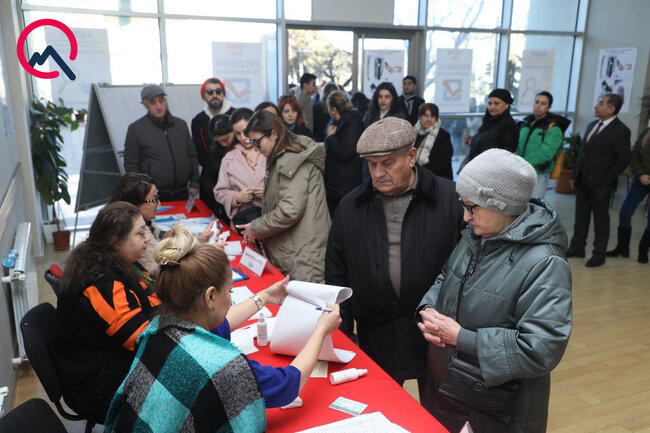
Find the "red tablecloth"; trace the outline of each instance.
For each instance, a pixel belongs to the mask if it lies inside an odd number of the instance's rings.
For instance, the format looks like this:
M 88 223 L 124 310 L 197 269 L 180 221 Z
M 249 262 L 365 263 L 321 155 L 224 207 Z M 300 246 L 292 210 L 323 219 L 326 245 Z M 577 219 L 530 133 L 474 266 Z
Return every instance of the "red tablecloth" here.
M 411 432 L 448 432 L 443 426 L 357 346 L 339 330 L 332 334 L 335 348 L 355 351 L 356 355 L 348 364 L 329 363 L 328 373 L 349 368 L 361 368 L 368 369 L 368 374 L 358 380 L 335 386 L 330 384 L 329 378 L 310 378 L 300 394 L 304 406 L 294 409 L 267 409 L 267 432 L 272 433 L 294 432 L 349 418 L 350 415 L 329 408 L 330 404 L 340 396 L 369 405 L 363 413 L 381 412 L 392 422 Z M 248 275 L 249 279 L 233 284 L 237 286 L 246 286 L 255 293 L 282 279 L 283 275 L 275 268 L 270 272 L 266 269 L 260 278 L 241 266 L 238 258 L 231 263 L 233 267 Z M 278 366 L 288 366 L 294 357 L 272 354 L 268 346 L 258 347 L 259 351 L 249 356 L 265 365 Z M 161 203 L 161 206 L 172 206 L 172 208 L 159 214 L 171 214 L 184 213 L 185 201 Z M 212 216 L 210 209 L 197 199 L 198 211 L 192 212 L 188 217 L 201 217 Z M 242 239 L 237 233 L 231 231 L 230 241 Z M 269 304 L 270 310 L 276 315 L 278 307 Z
M 193 207 L 192 212 L 188 214 L 185 209 L 186 201 L 178 201 L 160 202 L 159 209 L 168 207 L 172 207 L 169 209 L 167 209 L 157 212 L 157 215 L 185 214 L 186 218 L 208 217 L 212 217 L 213 213 L 211 209 L 199 199 L 196 199 L 194 209 Z

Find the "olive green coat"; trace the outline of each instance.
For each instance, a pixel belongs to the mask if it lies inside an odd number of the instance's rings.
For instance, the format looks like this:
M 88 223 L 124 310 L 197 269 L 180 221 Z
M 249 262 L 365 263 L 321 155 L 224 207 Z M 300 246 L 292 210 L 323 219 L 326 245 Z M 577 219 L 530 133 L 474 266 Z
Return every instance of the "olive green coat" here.
M 640 176 L 644 174 L 650 174 L 650 128 L 645 128 L 639 135 L 632 149 L 631 155 L 630 166 L 632 178 L 632 182 L 638 185 L 642 185 L 639 179 Z
M 256 237 L 263 239 L 266 252 L 271 262 L 284 274 L 290 274 L 291 279 L 322 283 L 324 278 L 325 255 L 329 230 L 331 225 L 326 199 L 323 173 L 325 161 L 325 151 L 306 136 L 293 136 L 293 146 L 302 150 L 298 153 L 284 150 L 274 157 L 267 169 L 262 207 L 262 216 L 252 221 L 251 228 Z

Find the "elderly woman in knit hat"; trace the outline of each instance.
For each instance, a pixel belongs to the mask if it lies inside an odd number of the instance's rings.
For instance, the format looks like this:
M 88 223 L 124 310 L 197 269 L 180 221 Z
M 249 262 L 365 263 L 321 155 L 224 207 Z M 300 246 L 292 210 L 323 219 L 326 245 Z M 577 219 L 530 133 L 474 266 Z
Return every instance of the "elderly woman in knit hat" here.
M 511 152 L 515 152 L 517 148 L 519 136 L 519 126 L 512 117 L 510 113 L 510 106 L 514 101 L 509 91 L 505 89 L 494 89 L 488 96 L 488 103 L 482 123 L 477 133 L 473 137 L 465 136 L 465 144 L 470 146 L 470 151 L 468 156 L 461 166 L 461 169 L 467 163 L 486 150 L 493 148 L 498 148 L 507 150 Z
M 567 235 L 556 213 L 543 201 L 530 198 L 537 178 L 534 168 L 520 157 L 502 149 L 490 149 L 469 162 L 459 176 L 456 188 L 464 208 L 464 218 L 468 226 L 434 284 L 422 300 L 417 310 L 418 325 L 425 339 L 430 343 L 428 359 L 427 386 L 421 400 L 424 406 L 451 431 L 458 431 L 467 419 L 476 432 L 546 432 L 551 372 L 560 361 L 567 345 L 572 325 L 571 274 L 565 255 Z M 462 365 L 479 372 L 475 382 L 454 382 Z

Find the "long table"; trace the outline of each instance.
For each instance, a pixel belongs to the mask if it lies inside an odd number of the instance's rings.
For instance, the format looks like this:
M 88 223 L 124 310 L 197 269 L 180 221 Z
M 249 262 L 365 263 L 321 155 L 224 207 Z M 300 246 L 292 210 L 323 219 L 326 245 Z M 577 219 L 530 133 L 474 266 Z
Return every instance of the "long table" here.
M 349 368 L 363 368 L 368 370 L 367 375 L 357 380 L 334 386 L 330 384 L 329 378 L 310 378 L 300 394 L 303 401 L 303 407 L 285 410 L 277 408 L 267 410 L 267 431 L 271 433 L 286 433 L 298 431 L 349 418 L 350 415 L 327 407 L 340 396 L 369 405 L 363 413 L 381 412 L 392 422 L 411 432 L 448 432 L 442 425 L 357 346 L 338 329 L 332 334 L 335 348 L 355 351 L 356 356 L 347 364 L 328 363 L 328 373 Z M 260 278 L 239 265 L 239 256 L 230 265 L 246 274 L 249 279 L 233 284 L 237 286 L 245 286 L 255 293 L 282 279 L 283 275 L 273 267 L 271 271 L 265 270 Z M 264 364 L 278 367 L 290 365 L 294 357 L 274 354 L 266 347 L 258 347 L 259 351 L 248 356 Z M 173 207 L 159 215 L 184 213 L 190 218 L 212 216 L 212 211 L 197 199 L 197 209 L 189 214 L 185 213 L 183 201 L 161 203 L 161 206 Z M 239 235 L 231 231 L 230 240 L 242 240 Z M 278 306 L 268 305 L 275 317 Z

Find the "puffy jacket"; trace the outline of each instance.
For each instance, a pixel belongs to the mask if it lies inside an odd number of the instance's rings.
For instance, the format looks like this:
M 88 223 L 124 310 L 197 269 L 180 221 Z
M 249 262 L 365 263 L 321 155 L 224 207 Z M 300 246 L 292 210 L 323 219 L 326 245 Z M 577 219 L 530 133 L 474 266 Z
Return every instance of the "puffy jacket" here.
M 483 122 L 478 131 L 472 138 L 469 156 L 469 160 L 471 160 L 486 150 L 493 148 L 499 148 L 507 150 L 511 152 L 515 152 L 517 148 L 517 142 L 519 135 L 519 127 L 512 117 L 509 109 L 499 115 L 495 116 L 491 116 L 487 111 L 483 118 Z
M 165 120 L 161 123 L 146 115 L 130 125 L 127 131 L 124 154 L 124 167 L 126 172 L 134 172 L 148 174 L 155 179 L 158 189 L 167 192 L 177 192 L 191 187 L 199 188 L 199 171 L 196 150 L 190 136 L 186 122 L 181 119 L 166 113 Z
M 264 240 L 265 249 L 271 261 L 282 273 L 291 275 L 292 279 L 322 283 L 324 279 L 325 254 L 328 234 L 331 222 L 327 206 L 323 176 L 325 157 L 324 150 L 307 137 L 293 135 L 293 146 L 303 150 L 298 153 L 283 151 L 274 157 L 267 170 L 262 207 L 262 216 L 252 221 L 251 228 L 257 237 Z
M 446 373 L 449 357 L 456 348 L 450 346 L 439 348 L 433 344 L 429 345 L 427 392 L 422 400 L 425 407 L 451 431 L 458 431 L 467 419 L 476 432 L 546 432 L 550 386 L 550 373 L 561 360 L 568 342 L 572 326 L 571 270 L 565 257 L 567 235 L 555 212 L 544 201 L 532 199 L 529 205 L 532 212 L 513 228 L 481 242 L 481 238 L 474 235 L 471 228 L 464 231 L 461 239 L 434 284 L 422 300 L 418 310 L 431 306 L 444 315 L 457 319 L 457 297 L 461 294 L 459 322 L 463 328 L 477 333 L 474 358 L 468 355 L 481 370 L 485 383 L 489 388 L 513 380 L 519 380 L 521 384 L 512 421 L 507 426 L 481 413 L 455 403 L 435 394 Z
M 571 121 L 564 117 L 550 113 L 548 113 L 545 117 L 535 122 L 535 115 L 530 115 L 525 118 L 519 136 L 519 142 L 516 154 L 522 157 L 533 166 L 538 173 L 549 173 L 553 171 L 555 164 L 555 158 L 561 148 L 563 141 L 563 135 Z
M 390 375 L 398 381 L 425 377 L 427 344 L 420 334 L 412 313 L 435 279 L 458 240 L 463 224 L 462 218 L 463 210 L 452 182 L 437 176 L 417 164 L 418 181 L 403 219 L 401 241 L 401 288 L 399 298 L 391 285 L 388 260 L 389 250 L 383 201 L 374 194 L 371 180 L 366 181 L 343 198 L 336 211 L 328 243 L 326 262 L 326 283 L 348 286 L 355 292 L 343 307 L 352 317 L 343 313 L 344 321 L 341 329 L 348 333 L 352 331 L 352 318 L 357 321 L 357 331 L 361 348 Z

